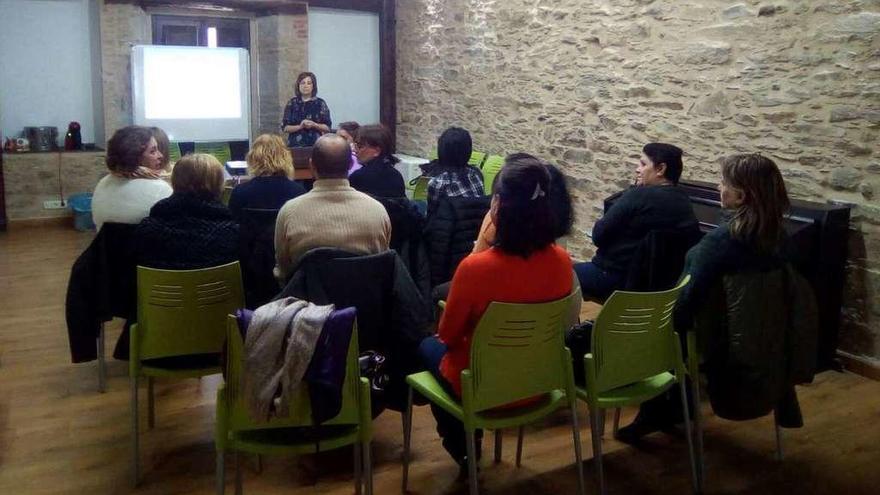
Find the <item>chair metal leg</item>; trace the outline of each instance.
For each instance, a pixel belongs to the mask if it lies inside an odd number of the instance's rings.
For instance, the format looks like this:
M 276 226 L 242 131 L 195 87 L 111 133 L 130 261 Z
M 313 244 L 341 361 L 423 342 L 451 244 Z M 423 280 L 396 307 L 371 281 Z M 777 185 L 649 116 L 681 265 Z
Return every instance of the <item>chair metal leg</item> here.
M 235 452 L 234 456 L 235 460 L 235 495 L 243 495 L 242 463 L 242 456 L 239 452 Z
M 362 452 L 362 446 L 359 442 L 352 445 L 353 451 L 353 466 L 355 486 L 355 495 L 362 495 L 363 482 L 362 465 L 362 460 L 361 456 Z
M 104 323 L 102 322 L 100 326 L 97 341 L 97 355 L 98 389 L 100 393 L 106 392 L 106 370 L 105 347 L 105 338 Z
M 697 464 L 694 451 L 694 444 L 692 435 L 691 426 L 687 402 L 687 395 L 685 389 L 685 377 L 678 377 L 684 418 L 684 422 L 691 470 L 692 485 L 695 493 L 701 493 L 701 487 L 698 475 Z
M 697 492 L 702 492 L 706 472 L 704 447 L 703 438 L 702 415 L 700 395 L 699 378 L 698 374 L 691 374 L 691 385 L 694 404 L 694 418 L 693 418 L 695 430 L 694 434 L 695 440 L 695 447 L 697 460 L 698 488 Z
M 154 379 L 152 376 L 148 378 L 148 428 L 152 430 L 155 426 L 155 408 L 154 385 Z
M 257 464 L 257 472 L 258 474 L 262 474 L 263 470 L 263 457 L 261 454 L 257 454 L 256 458 Z
M 605 495 L 605 488 L 604 475 L 602 461 L 602 452 L 601 437 L 600 422 L 599 418 L 600 414 L 598 411 L 589 410 L 590 416 L 592 444 L 594 461 L 596 469 L 600 495 Z
M 613 434 L 616 438 L 619 428 L 619 422 L 620 418 L 621 408 L 615 408 L 614 416 L 613 421 Z
M 777 414 L 774 410 L 774 421 L 776 441 L 777 446 L 776 455 L 776 460 L 780 462 L 784 461 L 784 453 L 782 439 L 782 432 L 778 422 Z
M 502 452 L 503 432 L 504 430 L 498 429 L 494 431 L 495 446 L 494 444 L 494 463 L 501 463 Z
M 572 400 L 570 405 L 572 418 L 572 424 L 573 438 L 578 478 L 578 489 L 580 495 L 585 495 L 585 483 L 583 469 L 582 455 L 580 433 L 577 414 L 576 400 Z M 519 450 L 518 448 L 517 465 L 519 465 Z M 522 432 L 522 427 L 520 431 Z
M 373 491 L 373 473 L 372 469 L 371 448 L 371 442 L 367 441 L 363 447 L 363 456 L 365 468 L 366 475 L 365 490 L 365 495 L 372 495 Z
M 132 482 L 133 488 L 137 486 L 140 478 L 139 461 L 139 442 L 138 419 L 138 377 L 133 375 L 130 379 L 131 398 L 130 396 L 131 422 L 132 459 Z
M 604 438 L 606 413 L 605 409 L 600 409 L 597 413 L 598 428 L 600 438 Z
M 470 430 L 466 432 L 469 479 L 469 491 L 470 495 L 478 495 L 477 469 L 476 468 L 477 464 L 475 442 L 475 435 L 474 431 Z
M 520 467 L 521 465 L 522 450 L 523 446 L 524 432 L 524 426 L 520 425 L 518 429 L 518 433 L 516 453 L 516 467 Z
M 410 454 L 411 430 L 413 394 L 412 386 L 408 388 L 408 400 L 406 410 L 404 411 L 403 420 L 404 446 L 402 456 L 403 469 L 402 486 L 402 492 L 406 492 L 407 490 Z
M 216 454 L 216 464 L 215 468 L 216 472 L 215 482 L 216 486 L 216 491 L 217 495 L 224 495 L 225 491 L 225 465 L 224 452 L 219 450 Z

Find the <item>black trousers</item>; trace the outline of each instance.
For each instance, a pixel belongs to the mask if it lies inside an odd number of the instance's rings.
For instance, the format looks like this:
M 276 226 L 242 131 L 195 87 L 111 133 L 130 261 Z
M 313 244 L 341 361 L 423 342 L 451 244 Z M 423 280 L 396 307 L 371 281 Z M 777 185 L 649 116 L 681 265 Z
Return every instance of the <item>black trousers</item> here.
M 467 454 L 466 437 L 463 423 L 442 408 L 431 403 L 431 409 L 437 423 L 437 431 L 442 440 L 443 446 L 456 462 L 461 464 Z M 457 396 L 451 385 L 442 375 L 439 368 L 441 360 L 447 351 L 447 347 L 435 336 L 429 336 L 422 341 L 418 349 L 418 353 L 425 366 L 450 395 Z M 482 430 L 475 430 L 476 453 L 478 460 L 481 456 L 481 450 Z

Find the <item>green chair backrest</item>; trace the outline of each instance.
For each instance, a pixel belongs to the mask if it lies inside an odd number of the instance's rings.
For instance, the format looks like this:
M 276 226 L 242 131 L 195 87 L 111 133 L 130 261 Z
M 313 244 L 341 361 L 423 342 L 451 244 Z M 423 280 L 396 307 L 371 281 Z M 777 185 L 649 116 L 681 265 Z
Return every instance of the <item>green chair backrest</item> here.
M 138 320 L 137 337 L 139 341 L 140 359 L 220 352 L 225 338 L 225 320 L 227 315 L 244 306 L 242 282 L 239 262 L 198 270 L 163 270 L 137 266 Z
M 181 154 L 179 144 L 176 142 L 169 142 L 169 159 L 170 163 L 174 164 L 181 158 Z
M 229 429 L 235 431 L 244 431 L 287 427 L 312 426 L 311 409 L 308 387 L 301 387 L 298 396 L 291 399 L 290 416 L 283 418 L 273 418 L 266 422 L 259 422 L 253 419 L 248 412 L 242 393 L 242 378 L 244 371 L 244 346 L 235 316 L 227 315 L 227 343 L 226 383 L 225 388 L 229 422 Z M 355 322 L 348 350 L 345 377 L 342 393 L 342 405 L 339 415 L 321 424 L 328 425 L 355 425 L 360 423 L 358 397 L 360 380 L 359 375 L 357 326 Z
M 438 152 L 436 148 L 429 153 L 428 159 L 431 160 L 436 160 L 438 157 Z
M 484 191 L 486 195 L 492 195 L 492 188 L 495 178 L 503 166 L 504 164 L 504 157 L 497 155 L 489 155 L 486 159 L 482 166 L 482 170 L 484 187 Z
M 675 369 L 682 364 L 678 348 L 679 344 L 673 328 L 673 310 L 679 294 L 691 278 L 687 274 L 675 288 L 658 292 L 637 292 L 615 291 L 605 303 L 594 324 L 591 345 L 593 370 L 586 370 L 588 375 L 595 372 L 595 392 L 600 393 L 622 386 L 634 383 L 657 374 Z
M 194 150 L 195 153 L 205 153 L 214 156 L 222 165 L 231 160 L 231 150 L 228 142 L 196 142 Z
M 564 345 L 564 329 L 570 318 L 573 297 L 580 297 L 579 291 L 564 298 L 552 302 L 531 304 L 519 304 L 492 302 L 482 316 L 474 332 L 471 345 L 470 360 L 471 379 L 463 381 L 463 397 L 466 407 L 469 402 L 474 413 L 559 389 L 564 390 L 571 371 L 571 361 Z
M 486 157 L 486 153 L 477 151 L 472 151 L 471 155 L 469 159 L 468 164 L 479 168 L 481 167 Z
M 415 187 L 414 185 L 412 200 L 427 200 L 428 185 L 430 178 L 425 176 L 421 176 L 416 179 Z
M 232 185 L 225 185 L 221 193 L 221 197 L 220 199 L 223 204 L 228 206 L 231 196 L 232 192 L 234 188 Z

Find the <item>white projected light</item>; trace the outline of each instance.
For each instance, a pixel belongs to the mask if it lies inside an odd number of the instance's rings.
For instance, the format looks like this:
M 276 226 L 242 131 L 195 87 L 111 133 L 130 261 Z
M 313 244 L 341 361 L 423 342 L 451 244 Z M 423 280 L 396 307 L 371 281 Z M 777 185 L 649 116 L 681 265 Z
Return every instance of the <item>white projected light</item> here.
M 132 78 L 134 117 L 134 124 L 160 127 L 165 130 L 173 141 L 217 141 L 249 139 L 249 75 L 247 50 L 233 48 L 181 47 L 143 45 L 132 48 Z

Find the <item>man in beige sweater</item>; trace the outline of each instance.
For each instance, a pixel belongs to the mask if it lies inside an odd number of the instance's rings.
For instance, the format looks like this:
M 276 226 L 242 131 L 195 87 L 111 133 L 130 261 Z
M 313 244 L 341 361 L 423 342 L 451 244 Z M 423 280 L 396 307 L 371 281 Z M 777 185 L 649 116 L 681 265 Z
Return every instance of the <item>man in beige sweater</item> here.
M 334 134 L 324 134 L 315 144 L 310 164 L 316 180 L 311 191 L 286 202 L 279 212 L 276 223 L 275 236 L 276 265 L 275 276 L 283 283 L 292 275 L 304 254 L 311 249 L 321 247 L 331 247 L 362 254 L 373 254 L 388 251 L 391 234 L 391 223 L 385 208 L 371 197 L 352 188 L 347 178 L 351 157 L 350 147 L 345 139 Z

